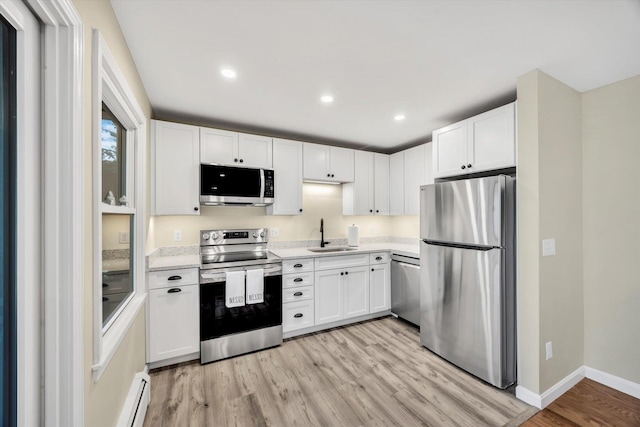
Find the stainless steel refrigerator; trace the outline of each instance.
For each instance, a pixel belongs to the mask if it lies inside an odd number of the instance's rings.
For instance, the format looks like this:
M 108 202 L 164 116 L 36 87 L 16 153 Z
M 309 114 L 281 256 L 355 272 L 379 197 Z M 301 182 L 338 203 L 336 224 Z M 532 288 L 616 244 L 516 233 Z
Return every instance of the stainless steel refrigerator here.
M 506 388 L 516 381 L 515 287 L 515 180 L 510 176 L 499 175 L 479 178 L 438 183 L 421 187 L 420 258 L 420 339 L 423 346 L 466 371 L 499 388 Z

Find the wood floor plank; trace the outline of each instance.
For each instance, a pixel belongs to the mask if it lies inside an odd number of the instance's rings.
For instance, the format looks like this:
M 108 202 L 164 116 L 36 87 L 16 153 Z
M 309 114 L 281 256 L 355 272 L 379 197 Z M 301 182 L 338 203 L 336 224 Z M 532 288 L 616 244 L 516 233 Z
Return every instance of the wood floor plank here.
M 474 426 L 501 426 L 532 409 L 513 396 L 482 383 L 421 347 L 417 330 L 401 321 L 389 317 L 286 340 L 282 346 L 204 365 L 196 363 L 151 373 L 153 393 L 144 426 L 389 426 L 393 425 Z

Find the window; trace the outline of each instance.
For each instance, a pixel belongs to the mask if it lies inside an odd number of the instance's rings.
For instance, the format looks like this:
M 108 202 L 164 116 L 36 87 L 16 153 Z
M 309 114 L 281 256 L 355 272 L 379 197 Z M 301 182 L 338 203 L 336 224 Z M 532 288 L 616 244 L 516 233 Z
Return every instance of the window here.
M 93 378 L 98 380 L 143 305 L 146 295 L 144 275 L 145 208 L 144 162 L 146 155 L 146 119 L 107 47 L 98 30 L 94 30 L 93 37 L 94 71 L 93 81 L 94 139 L 93 185 L 94 208 L 94 353 Z
M 0 182 L 0 351 L 0 420 L 2 425 L 16 425 L 16 317 L 15 313 L 16 277 L 16 118 L 16 82 L 15 78 L 16 64 L 16 30 L 0 17 Z

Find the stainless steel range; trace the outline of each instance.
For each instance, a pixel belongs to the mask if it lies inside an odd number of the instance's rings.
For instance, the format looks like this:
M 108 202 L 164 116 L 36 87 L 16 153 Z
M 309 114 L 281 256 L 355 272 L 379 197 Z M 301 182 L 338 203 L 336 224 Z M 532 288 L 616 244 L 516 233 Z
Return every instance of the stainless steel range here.
M 267 239 L 268 229 L 201 230 L 200 311 L 201 364 L 282 344 L 282 273 L 281 260 L 267 251 Z

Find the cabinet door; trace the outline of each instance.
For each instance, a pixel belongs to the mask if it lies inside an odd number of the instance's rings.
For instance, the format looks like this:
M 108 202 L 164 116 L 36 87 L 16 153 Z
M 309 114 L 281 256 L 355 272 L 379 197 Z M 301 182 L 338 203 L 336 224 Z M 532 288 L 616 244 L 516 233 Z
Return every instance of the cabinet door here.
M 315 325 L 333 322 L 343 318 L 342 309 L 342 276 L 339 274 L 345 270 L 330 270 L 326 271 L 320 271 L 315 273 Z
M 328 146 L 309 143 L 304 143 L 303 148 L 303 173 L 304 179 L 326 181 L 330 179 L 329 165 L 330 159 L 330 151 Z
M 432 140 L 433 146 L 433 174 L 434 178 L 459 175 L 467 172 L 467 152 L 468 148 L 467 143 L 467 121 L 463 121 L 438 130 L 434 131 Z
M 331 180 L 338 182 L 354 182 L 354 150 L 350 149 L 335 147 L 330 147 L 330 166 Z
M 343 184 L 343 215 L 372 215 L 374 211 L 374 153 L 356 150 L 354 157 L 354 182 Z
M 432 152 L 433 144 L 428 142 L 425 146 L 425 161 L 424 166 L 425 164 L 425 179 L 424 183 L 425 185 L 434 183 L 433 171 L 433 167 Z
M 389 215 L 389 185 L 390 163 L 389 155 L 376 153 L 374 155 L 374 172 L 373 187 L 374 213 L 377 215 Z
M 190 285 L 172 288 L 156 289 L 149 291 L 149 362 L 159 361 L 196 352 L 200 350 L 199 323 L 199 285 Z
M 152 148 L 152 191 L 152 215 L 199 215 L 199 131 L 198 127 L 181 124 L 152 120 L 151 132 Z
M 343 277 L 343 319 L 364 315 L 369 313 L 369 272 L 368 267 L 349 268 Z
M 404 215 L 404 152 L 400 152 L 392 154 L 389 159 L 390 161 L 389 185 L 392 190 L 390 192 L 389 199 L 390 215 Z
M 239 165 L 238 150 L 238 133 L 234 132 L 202 127 L 200 130 L 200 161 L 204 163 L 213 163 L 236 166 Z
M 515 166 L 515 103 L 509 104 L 468 119 L 469 160 L 467 167 L 471 164 L 470 173 Z
M 404 193 L 405 201 L 404 215 L 420 215 L 420 186 L 425 183 L 425 167 L 424 163 L 425 157 L 425 148 L 423 144 L 403 151 L 405 156 L 404 163 L 405 189 Z
M 267 213 L 273 215 L 298 215 L 302 213 L 302 196 L 303 174 L 302 159 L 303 145 L 301 142 L 278 139 L 273 139 L 273 166 L 275 173 L 275 200 L 274 204 L 267 207 Z
M 390 266 L 389 262 L 384 264 L 371 265 L 370 270 L 370 313 L 374 313 L 382 311 L 389 310 L 391 306 L 390 301 L 391 296 L 390 277 Z
M 257 135 L 247 134 L 239 134 L 238 145 L 238 155 L 241 166 L 261 168 L 265 168 L 269 169 L 273 168 L 272 153 L 272 138 Z

